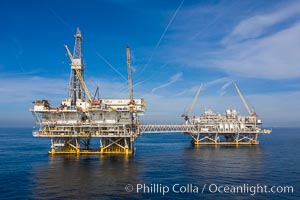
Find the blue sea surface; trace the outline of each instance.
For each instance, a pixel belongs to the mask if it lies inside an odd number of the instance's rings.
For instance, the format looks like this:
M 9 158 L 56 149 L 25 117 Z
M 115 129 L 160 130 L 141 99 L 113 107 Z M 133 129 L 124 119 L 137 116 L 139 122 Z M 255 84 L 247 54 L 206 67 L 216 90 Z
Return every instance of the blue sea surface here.
M 260 199 L 300 199 L 299 191 L 300 187 L 300 129 L 294 128 L 277 128 L 269 135 L 259 136 L 260 144 L 252 146 L 194 146 L 190 143 L 191 139 L 188 135 L 180 134 L 144 134 L 136 140 L 136 150 L 133 156 L 116 155 L 48 156 L 47 152 L 50 148 L 50 140 L 46 138 L 32 138 L 31 129 L 25 128 L 0 128 L 0 199 L 131 199 Z M 208 189 L 215 190 L 215 186 L 243 186 L 249 188 L 258 184 L 270 186 L 293 186 L 293 193 L 255 193 L 249 191 L 242 193 L 226 193 L 222 190 L 214 192 Z M 169 188 L 169 192 L 162 194 L 162 188 Z M 128 192 L 124 188 L 129 189 L 134 191 Z M 137 187 L 144 187 L 138 191 L 137 191 Z M 175 184 L 175 191 L 172 190 Z

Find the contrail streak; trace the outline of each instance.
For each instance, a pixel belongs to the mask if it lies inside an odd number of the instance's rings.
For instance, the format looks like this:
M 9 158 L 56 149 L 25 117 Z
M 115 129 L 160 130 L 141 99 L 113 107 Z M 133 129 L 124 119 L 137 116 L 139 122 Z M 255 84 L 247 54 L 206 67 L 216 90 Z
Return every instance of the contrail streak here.
M 183 73 L 181 72 L 178 73 L 172 76 L 169 80 L 170 81 L 157 87 L 152 89 L 152 93 L 153 93 L 159 89 L 166 87 L 176 82 L 181 78 Z
M 127 78 L 124 76 L 111 64 L 98 52 L 96 52 L 97 56 L 99 57 L 110 67 L 119 75 L 126 81 L 127 81 Z
M 154 73 L 150 74 L 151 75 L 147 77 L 149 78 L 143 79 L 145 78 L 141 79 L 141 78 L 136 81 L 137 82 L 141 82 L 139 81 L 146 82 L 152 79 L 153 79 L 154 76 L 156 76 L 156 74 L 152 74 Z M 169 64 L 167 63 L 164 64 L 159 67 L 160 70 L 164 68 Z
M 62 24 L 70 30 L 72 30 L 72 26 L 64 20 L 61 16 L 56 13 L 58 12 L 56 12 L 51 8 L 48 6 L 48 10 L 59 20 Z
M 154 49 L 155 51 L 157 48 L 160 44 L 166 33 L 169 28 L 169 27 L 177 15 L 182 6 L 184 2 L 184 0 L 182 0 L 180 4 L 173 15 L 169 22 L 164 30 L 164 31 L 161 36 Z
M 153 56 L 154 56 L 154 52 L 159 46 L 163 38 L 164 38 L 167 31 L 177 15 L 182 6 L 184 2 L 184 0 L 182 0 L 180 4 L 174 13 L 169 22 L 165 28 L 163 32 L 154 49 L 152 52 L 152 53 L 148 61 L 144 67 L 141 71 L 140 74 L 143 73 L 143 72 L 147 67 L 152 60 Z

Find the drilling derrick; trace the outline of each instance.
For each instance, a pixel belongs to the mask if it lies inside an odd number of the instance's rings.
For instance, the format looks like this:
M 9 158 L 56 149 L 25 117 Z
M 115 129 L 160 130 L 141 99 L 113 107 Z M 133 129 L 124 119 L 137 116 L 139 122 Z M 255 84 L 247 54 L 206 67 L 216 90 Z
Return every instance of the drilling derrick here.
M 73 55 L 74 61 L 75 62 L 71 64 L 71 69 L 70 80 L 68 97 L 71 101 L 71 105 L 75 106 L 76 104 L 76 100 L 79 99 L 84 100 L 85 98 L 85 93 L 80 83 L 79 76 L 75 73 L 80 73 L 80 74 L 84 81 L 84 65 L 82 55 L 82 36 L 79 28 L 77 28 L 77 31 L 75 37 L 75 43 Z
M 39 130 L 34 131 L 33 134 L 36 137 L 49 137 L 51 140 L 51 149 L 50 154 L 91 154 L 114 153 L 131 154 L 134 149 L 134 139 L 140 135 L 138 119 L 139 114 L 143 114 L 146 108 L 145 101 L 141 98 L 133 98 L 129 47 L 127 51 L 128 83 L 130 98 L 102 98 L 94 99 L 99 90 L 95 92 L 93 99 L 84 80 L 84 65 L 82 55 L 82 35 L 78 28 L 75 37 L 75 43 L 73 55 L 66 44 L 65 46 L 66 50 L 71 62 L 71 73 L 68 99 L 64 99 L 59 107 L 52 107 L 49 101 L 45 100 L 38 100 L 33 102 L 33 108 L 30 110 L 40 126 Z

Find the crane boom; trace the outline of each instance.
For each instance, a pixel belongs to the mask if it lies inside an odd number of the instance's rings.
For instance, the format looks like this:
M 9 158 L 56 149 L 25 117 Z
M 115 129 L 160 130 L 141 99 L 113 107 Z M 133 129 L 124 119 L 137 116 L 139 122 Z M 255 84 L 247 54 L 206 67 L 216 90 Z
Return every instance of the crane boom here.
M 94 95 L 92 101 L 93 99 L 93 103 L 96 99 L 97 94 L 98 96 L 98 101 L 99 99 L 99 87 L 98 84 Z
M 241 99 L 246 109 L 250 116 L 251 115 L 253 114 L 250 109 L 244 97 L 239 88 L 235 82 L 233 82 L 233 84 Z
M 89 100 L 92 101 L 92 98 L 88 89 L 84 81 L 82 76 L 81 75 L 80 70 L 79 72 L 78 67 L 67 45 L 65 45 L 66 50 L 69 57 L 72 63 L 75 67 L 74 67 L 76 72 L 76 76 L 79 78 L 81 86 L 82 86 Z
M 197 91 L 192 103 L 189 109 L 188 108 L 187 114 L 189 114 L 193 109 L 197 101 L 203 85 L 203 83 L 201 83 Z
M 183 114 L 182 113 L 182 117 L 185 117 L 186 120 L 188 120 L 188 116 L 189 114 L 193 109 L 197 101 L 203 85 L 203 84 L 202 82 L 199 86 L 194 98 L 191 105 L 187 111 Z
M 130 49 L 128 45 L 127 44 L 126 51 L 127 63 L 128 79 L 128 87 L 130 98 L 131 104 L 133 101 L 133 95 L 132 80 L 131 64 L 130 61 Z

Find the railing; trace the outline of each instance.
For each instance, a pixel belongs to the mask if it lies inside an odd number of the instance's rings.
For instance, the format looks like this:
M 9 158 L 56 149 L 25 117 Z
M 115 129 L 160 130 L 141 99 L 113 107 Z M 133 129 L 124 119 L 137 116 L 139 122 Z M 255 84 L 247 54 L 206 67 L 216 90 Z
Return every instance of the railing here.
M 169 133 L 186 132 L 192 132 L 197 130 L 197 126 L 193 125 L 140 125 L 139 128 L 140 133 Z

